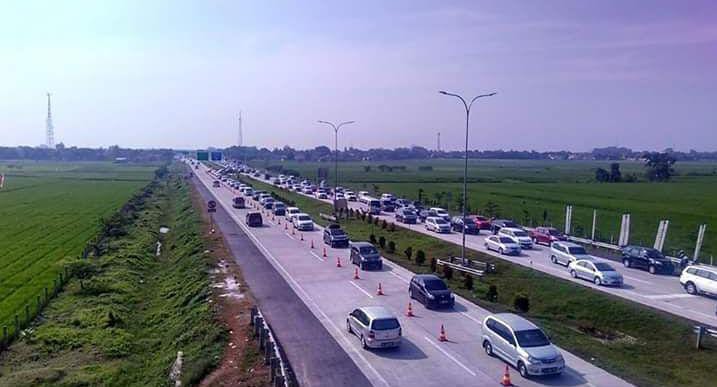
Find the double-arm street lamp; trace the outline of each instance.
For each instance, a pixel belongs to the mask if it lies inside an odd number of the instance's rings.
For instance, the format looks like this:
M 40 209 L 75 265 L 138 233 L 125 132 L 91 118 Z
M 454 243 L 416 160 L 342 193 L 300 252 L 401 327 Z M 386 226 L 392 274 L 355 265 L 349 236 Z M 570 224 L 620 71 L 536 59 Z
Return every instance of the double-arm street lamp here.
M 335 134 L 335 176 L 334 199 L 334 203 L 336 199 L 336 193 L 337 195 L 336 189 L 338 186 L 338 131 L 342 126 L 354 123 L 356 121 L 348 121 L 340 123 L 337 125 L 331 122 L 319 120 L 318 123 L 323 124 L 329 125 L 334 130 Z
M 462 237 L 461 258 L 464 265 L 466 263 L 465 252 L 465 244 L 466 238 L 465 238 L 467 210 L 467 181 L 468 159 L 468 146 L 469 124 L 470 113 L 473 103 L 480 98 L 489 97 L 496 95 L 496 92 L 475 96 L 468 104 L 462 96 L 444 91 L 439 91 L 440 94 L 458 98 L 464 105 L 466 114 L 465 127 L 465 143 L 464 166 L 463 192 L 462 209 Z

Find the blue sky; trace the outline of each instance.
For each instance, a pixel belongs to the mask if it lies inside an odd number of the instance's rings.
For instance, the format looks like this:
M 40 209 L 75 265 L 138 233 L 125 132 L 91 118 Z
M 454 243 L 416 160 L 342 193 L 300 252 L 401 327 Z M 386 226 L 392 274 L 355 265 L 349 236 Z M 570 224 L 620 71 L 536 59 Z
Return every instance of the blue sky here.
M 458 101 L 437 94 L 440 88 L 468 95 L 496 91 L 500 94 L 477 103 L 472 114 L 470 148 L 486 149 L 587 150 L 597 146 L 620 145 L 641 149 L 667 148 L 709 150 L 717 149 L 717 3 L 706 1 L 625 1 L 364 1 L 360 2 L 268 1 L 11 1 L 3 2 L 0 17 L 0 145 L 37 145 L 44 141 L 45 91 L 52 91 L 57 140 L 69 145 L 195 148 L 235 144 L 237 111 L 244 111 L 245 144 L 271 147 L 287 145 L 303 149 L 332 142 L 333 133 L 315 120 L 357 120 L 340 137 L 340 146 L 374 147 L 435 146 L 435 133 L 441 131 L 443 148 L 461 148 L 464 114 Z

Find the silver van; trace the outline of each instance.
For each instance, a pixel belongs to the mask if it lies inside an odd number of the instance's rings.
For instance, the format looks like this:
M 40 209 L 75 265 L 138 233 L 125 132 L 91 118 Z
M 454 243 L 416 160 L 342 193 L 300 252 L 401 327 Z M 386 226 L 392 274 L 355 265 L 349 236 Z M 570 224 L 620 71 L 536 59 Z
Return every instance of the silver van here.
M 357 308 L 348 315 L 346 322 L 347 326 L 347 331 L 354 334 L 359 338 L 364 349 L 375 348 L 391 348 L 400 346 L 402 332 L 400 324 L 397 318 L 387 308 L 380 306 L 369 306 Z
M 588 254 L 583 246 L 569 242 L 560 241 L 551 243 L 551 258 L 552 263 L 567 266 L 572 262 L 578 260 L 594 260 L 593 256 Z
M 509 313 L 502 313 L 487 316 L 484 320 L 482 326 L 482 345 L 486 353 L 490 356 L 496 355 L 517 369 L 524 378 L 535 375 L 556 375 L 562 373 L 565 367 L 565 362 L 559 351 L 551 342 L 542 330 L 526 319 L 515 314 Z

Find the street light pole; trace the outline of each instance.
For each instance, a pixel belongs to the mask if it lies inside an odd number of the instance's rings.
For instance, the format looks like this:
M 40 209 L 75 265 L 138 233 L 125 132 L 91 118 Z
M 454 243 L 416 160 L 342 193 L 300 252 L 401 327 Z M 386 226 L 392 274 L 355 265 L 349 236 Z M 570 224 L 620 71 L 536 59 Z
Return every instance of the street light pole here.
M 356 121 L 348 121 L 340 123 L 337 125 L 331 122 L 319 120 L 318 123 L 329 125 L 333 129 L 335 133 L 335 177 L 334 200 L 334 205 L 336 200 L 336 189 L 338 186 L 338 131 L 342 126 L 354 123 Z
M 480 98 L 493 96 L 497 94 L 496 92 L 475 96 L 468 104 L 463 97 L 457 94 L 444 91 L 439 91 L 440 94 L 458 98 L 463 104 L 466 112 L 465 131 L 465 142 L 464 165 L 463 193 L 462 208 L 462 235 L 461 258 L 464 265 L 466 263 L 465 252 L 465 243 L 466 239 L 465 234 L 466 229 L 467 193 L 467 180 L 468 158 L 468 146 L 469 124 L 470 113 L 473 103 Z

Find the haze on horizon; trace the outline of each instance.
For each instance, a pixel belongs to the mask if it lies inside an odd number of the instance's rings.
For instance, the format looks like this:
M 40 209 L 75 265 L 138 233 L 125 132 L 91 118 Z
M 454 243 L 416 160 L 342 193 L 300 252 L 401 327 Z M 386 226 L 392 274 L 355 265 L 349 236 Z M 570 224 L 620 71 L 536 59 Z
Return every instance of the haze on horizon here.
M 362 2 L 280 1 L 129 1 L 28 1 L 3 3 L 0 29 L 0 145 L 38 145 L 44 142 L 46 106 L 45 91 L 52 91 L 56 141 L 78 146 L 168 147 L 189 149 L 237 144 L 237 112 L 244 111 L 244 145 L 304 148 L 333 144 L 333 132 L 316 120 L 357 120 L 342 133 L 339 146 L 372 147 L 422 146 L 434 149 L 438 130 L 444 149 L 462 149 L 464 113 L 459 101 L 437 94 L 440 89 L 471 95 L 496 91 L 500 94 L 476 103 L 471 119 L 471 149 L 586 150 L 611 144 L 641 149 L 717 150 L 717 22 L 717 3 L 710 1 L 451 1 L 368 1 Z

